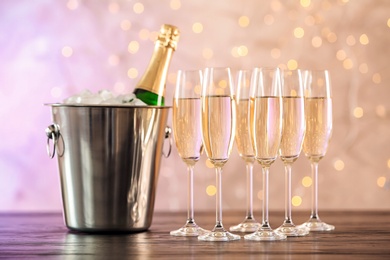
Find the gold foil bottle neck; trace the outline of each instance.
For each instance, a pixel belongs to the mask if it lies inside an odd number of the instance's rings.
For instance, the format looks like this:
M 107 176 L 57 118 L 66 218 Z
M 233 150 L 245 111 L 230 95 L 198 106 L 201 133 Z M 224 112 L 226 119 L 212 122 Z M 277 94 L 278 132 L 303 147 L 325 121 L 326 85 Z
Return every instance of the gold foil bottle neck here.
M 167 24 L 163 24 L 161 27 L 157 40 L 162 46 L 164 46 L 172 48 L 174 50 L 176 50 L 179 37 L 180 33 L 178 28 L 172 25 Z

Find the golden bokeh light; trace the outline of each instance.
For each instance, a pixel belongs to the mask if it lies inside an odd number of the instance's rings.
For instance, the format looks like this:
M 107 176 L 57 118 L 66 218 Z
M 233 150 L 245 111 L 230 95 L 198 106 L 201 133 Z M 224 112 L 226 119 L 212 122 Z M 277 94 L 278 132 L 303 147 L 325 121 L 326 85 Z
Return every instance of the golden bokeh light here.
M 201 33 L 203 31 L 203 27 L 202 23 L 198 22 L 196 22 L 192 25 L 192 29 L 194 33 Z
M 176 10 L 180 9 L 181 5 L 181 1 L 179 0 L 171 0 L 170 3 L 170 7 L 172 10 Z
M 145 29 L 141 29 L 139 32 L 139 38 L 143 40 L 145 40 L 149 39 L 150 35 L 150 34 L 149 30 Z
M 304 176 L 306 177 L 303 177 L 301 182 L 304 187 L 306 187 L 306 188 L 311 186 L 312 184 L 312 178 L 308 176 Z
M 63 56 L 67 58 L 72 56 L 73 54 L 73 49 L 69 46 L 65 46 L 63 47 L 61 52 Z
M 387 162 L 387 166 L 390 170 L 390 159 L 388 159 Z
M 138 74 L 138 70 L 135 68 L 131 68 L 129 69 L 128 70 L 127 75 L 130 79 L 134 79 L 137 78 Z
M 385 186 L 386 182 L 386 177 L 382 176 L 380 177 L 378 177 L 377 180 L 377 185 L 382 188 Z
M 247 56 L 248 52 L 248 48 L 246 46 L 242 45 L 243 46 L 238 46 L 237 51 L 238 56 L 242 57 Z
M 375 73 L 374 75 L 373 73 L 372 80 L 375 84 L 380 84 L 381 82 L 381 75 L 379 73 Z
M 304 29 L 301 27 L 297 27 L 295 28 L 293 33 L 295 38 L 302 38 L 304 35 Z
M 250 22 L 250 21 L 249 17 L 245 16 L 240 16 L 242 17 L 239 17 L 238 23 L 240 27 L 248 27 Z
M 354 64 L 352 60 L 348 58 L 344 60 L 343 63 L 343 67 L 348 70 L 353 68 L 354 66 Z
M 354 36 L 353 35 L 349 35 L 348 37 L 347 35 L 346 41 L 347 45 L 352 46 L 354 46 L 356 44 L 356 40 Z
M 142 3 L 138 2 L 133 5 L 133 9 L 134 13 L 138 14 L 142 14 L 144 11 L 144 5 Z
M 202 54 L 203 58 L 206 58 L 204 59 L 208 60 L 212 58 L 214 53 L 213 54 L 213 50 L 209 48 L 205 48 L 202 50 Z
M 337 41 L 337 36 L 334 32 L 330 32 L 326 37 L 329 43 L 333 43 Z
M 387 21 L 387 25 L 390 29 L 390 17 Z
M 291 200 L 292 205 L 296 207 L 300 206 L 302 202 L 302 198 L 299 196 L 293 196 Z
M 359 38 L 360 43 L 363 45 L 367 45 L 369 43 L 369 39 L 367 35 L 366 34 L 362 34 Z
M 363 63 L 359 65 L 359 70 L 362 74 L 366 74 L 368 71 L 368 65 L 365 63 Z
M 306 17 L 305 20 L 306 25 L 311 26 L 315 25 L 315 21 L 316 21 L 314 17 L 310 15 Z
M 206 192 L 208 196 L 214 196 L 216 194 L 217 190 L 217 188 L 213 185 L 208 185 L 206 189 Z
M 337 160 L 333 163 L 334 168 L 338 171 L 342 171 L 344 169 L 345 165 L 343 161 L 339 159 Z
M 312 38 L 312 46 L 316 48 L 317 48 L 321 47 L 322 43 L 322 38 L 318 36 L 316 36 Z
M 364 111 L 362 107 L 355 107 L 353 111 L 353 116 L 356 118 L 362 118 L 364 113 Z
M 128 45 L 128 52 L 132 54 L 134 54 L 138 52 L 140 44 L 139 46 L 139 43 L 136 41 L 131 41 Z
M 309 7 L 311 3 L 311 0 L 300 0 L 300 5 L 303 7 Z
M 225 80 L 220 80 L 218 83 L 218 87 L 222 88 L 226 88 L 228 86 L 228 82 Z
M 336 54 L 336 58 L 341 61 L 345 60 L 347 56 L 345 51 L 343 50 L 338 50 Z
M 131 26 L 131 22 L 128 20 L 123 20 L 120 25 L 121 29 L 125 31 L 126 31 L 130 30 Z
M 290 59 L 287 63 L 287 68 L 290 70 L 296 70 L 298 67 L 298 62 L 296 60 L 292 59 Z

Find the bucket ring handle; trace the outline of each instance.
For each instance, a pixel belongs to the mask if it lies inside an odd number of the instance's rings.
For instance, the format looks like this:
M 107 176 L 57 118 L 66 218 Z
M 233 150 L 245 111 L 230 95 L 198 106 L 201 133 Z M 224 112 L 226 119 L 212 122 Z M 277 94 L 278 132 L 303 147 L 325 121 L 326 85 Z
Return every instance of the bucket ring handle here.
M 58 141 L 61 137 L 62 143 L 63 141 L 62 135 L 61 135 L 59 126 L 56 124 L 52 124 L 47 127 L 45 131 L 46 133 L 47 139 L 47 143 L 46 147 L 47 153 L 50 158 L 54 158 L 57 149 L 57 153 L 60 157 L 63 155 L 64 151 L 61 152 L 63 153 L 58 153 Z M 53 141 L 53 148 L 51 151 L 50 146 L 50 139 L 54 140 Z
M 171 127 L 167 126 L 166 125 L 165 132 L 165 139 L 169 139 L 169 147 L 167 155 L 164 151 L 162 153 L 165 158 L 168 158 L 170 155 L 171 154 L 173 141 L 172 140 L 172 131 Z

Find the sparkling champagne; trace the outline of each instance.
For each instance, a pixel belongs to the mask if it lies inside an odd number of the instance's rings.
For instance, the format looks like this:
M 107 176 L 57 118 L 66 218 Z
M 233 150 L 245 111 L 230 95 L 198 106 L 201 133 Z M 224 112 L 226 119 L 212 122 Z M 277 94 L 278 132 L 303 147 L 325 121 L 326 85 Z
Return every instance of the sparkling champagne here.
M 251 141 L 250 137 L 249 122 L 249 99 L 241 99 L 236 102 L 236 130 L 235 139 L 238 151 L 240 156 L 247 162 L 254 162 L 254 155 Z
M 251 127 L 251 138 L 256 158 L 260 164 L 270 166 L 276 159 L 281 140 L 282 120 L 282 115 L 281 98 L 277 97 L 257 97 L 255 98 L 251 98 L 251 109 L 250 113 Z
M 332 102 L 331 98 L 319 97 L 321 98 L 306 98 L 305 101 L 306 134 L 304 141 L 303 148 L 305 154 L 310 160 L 318 162 L 326 153 L 328 145 L 332 132 Z
M 175 98 L 173 106 L 173 119 L 174 135 L 177 149 L 180 156 L 185 163 L 189 165 L 194 165 L 199 159 L 201 154 L 202 148 L 201 125 L 200 117 L 201 101 L 199 98 Z
M 304 97 L 282 97 L 283 105 L 283 119 L 282 136 L 280 148 L 279 152 L 281 160 L 285 162 L 294 162 L 298 157 L 302 149 L 302 145 L 304 138 L 305 128 Z
M 161 28 L 157 39 L 155 43 L 154 51 L 147 67 L 144 73 L 134 90 L 136 97 L 148 105 L 155 105 L 164 106 L 164 100 L 166 80 L 171 59 L 173 53 L 176 49 L 179 38 L 179 31 L 177 27 L 170 25 L 164 24 Z
M 204 148 L 209 159 L 215 166 L 222 167 L 228 159 L 232 148 L 234 138 L 235 126 L 235 111 L 234 102 L 230 96 L 207 96 L 203 99 L 202 110 L 202 127 Z

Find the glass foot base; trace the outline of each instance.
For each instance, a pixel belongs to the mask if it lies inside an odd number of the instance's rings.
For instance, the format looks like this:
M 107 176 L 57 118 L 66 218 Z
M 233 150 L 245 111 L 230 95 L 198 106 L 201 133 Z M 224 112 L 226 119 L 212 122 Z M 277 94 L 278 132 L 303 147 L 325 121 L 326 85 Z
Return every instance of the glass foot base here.
M 301 225 L 310 229 L 310 231 L 331 231 L 335 229 L 335 226 L 328 224 L 322 221 L 318 218 L 316 219 L 310 218 L 308 221 Z
M 275 231 L 283 234 L 289 237 L 305 236 L 309 234 L 310 230 L 309 228 L 304 225 L 296 226 L 293 224 L 283 224 L 283 225 L 276 229 L 275 230 Z
M 222 231 L 212 231 L 206 234 L 199 236 L 198 235 L 198 240 L 203 241 L 230 241 L 239 240 L 242 238 L 238 235 L 236 235 L 224 230 Z
M 250 219 L 246 218 L 244 221 L 237 225 L 233 226 L 230 227 L 229 230 L 235 232 L 254 232 L 258 230 L 261 226 L 260 222 L 259 224 L 254 218 Z
M 180 228 L 181 229 L 175 230 L 170 232 L 170 235 L 177 236 L 197 236 L 205 234 L 211 232 L 208 230 L 206 230 L 200 227 L 194 223 L 187 223 L 187 224 Z
M 283 234 L 276 231 L 270 229 L 270 230 L 259 229 L 259 230 L 251 234 L 246 235 L 245 234 L 244 239 L 248 240 L 261 241 L 270 241 L 283 240 L 287 238 L 287 236 Z

